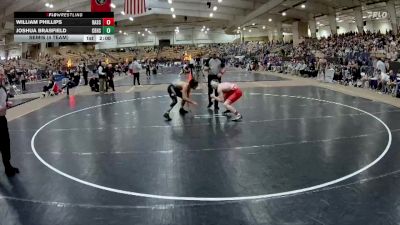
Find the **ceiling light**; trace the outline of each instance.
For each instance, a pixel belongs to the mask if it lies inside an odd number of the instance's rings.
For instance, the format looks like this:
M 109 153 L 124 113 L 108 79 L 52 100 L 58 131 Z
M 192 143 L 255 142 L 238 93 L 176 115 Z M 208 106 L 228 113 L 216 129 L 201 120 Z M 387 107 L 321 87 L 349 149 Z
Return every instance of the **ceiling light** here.
M 316 22 L 318 26 L 320 23 L 319 21 Z
M 203 33 L 204 29 L 204 28 L 202 28 L 201 30 Z
M 144 33 L 141 35 L 144 36 Z
M 174 12 L 174 8 L 170 8 L 171 12 Z
M 262 29 L 266 29 L 266 26 L 263 26 Z
M 66 10 L 66 12 L 70 12 L 70 10 Z
M 221 3 L 222 1 L 223 0 L 218 0 L 218 3 Z
M 338 20 L 339 23 L 343 22 L 343 20 Z
M 249 32 L 252 32 L 251 28 L 250 30 L 249 28 Z
M 112 8 L 116 8 L 116 5 L 113 3 L 111 3 L 110 6 Z
M 217 11 L 218 7 L 216 6 L 214 6 L 213 9 L 213 11 Z
M 244 30 L 246 30 L 245 26 L 243 29 Z
M 282 16 L 286 16 L 287 15 L 286 12 L 282 12 Z
M 168 3 L 171 4 L 172 4 L 172 0 L 168 0 Z
M 147 32 L 150 34 L 152 34 L 152 32 L 150 31 Z
M 240 32 L 238 29 L 237 31 L 238 35 Z
M 141 34 L 141 32 L 139 31 L 136 33 Z
M 119 12 L 122 14 L 120 15 L 125 15 L 125 12 L 123 11 Z
M 205 34 L 207 34 L 207 31 L 205 31 Z
M 54 6 L 55 5 L 51 4 L 50 3 L 49 8 L 53 8 Z
M 306 6 L 307 5 L 303 4 L 302 3 L 301 8 L 305 9 L 303 8 L 306 8 Z
M 208 31 L 211 29 L 207 28 L 207 32 Z
M 239 26 L 238 29 L 239 30 L 242 28 Z
M 50 5 L 50 3 L 45 3 L 45 7 L 49 7 Z
M 129 20 L 132 21 L 134 20 L 133 17 L 129 17 Z
M 145 31 L 148 31 L 147 27 L 146 29 L 145 27 Z
M 171 17 L 176 18 L 176 15 L 174 14 L 171 15 L 173 16 Z
M 127 35 L 127 33 L 125 32 L 122 34 Z
M 211 13 L 210 12 L 209 17 L 213 17 L 213 13 Z
M 122 30 L 119 30 L 119 33 L 122 33 Z
M 203 30 L 204 29 L 207 27 L 203 26 Z
M 270 18 L 267 20 L 270 22 L 272 22 L 272 19 Z
M 257 24 L 253 23 L 252 22 L 252 26 L 255 26 Z

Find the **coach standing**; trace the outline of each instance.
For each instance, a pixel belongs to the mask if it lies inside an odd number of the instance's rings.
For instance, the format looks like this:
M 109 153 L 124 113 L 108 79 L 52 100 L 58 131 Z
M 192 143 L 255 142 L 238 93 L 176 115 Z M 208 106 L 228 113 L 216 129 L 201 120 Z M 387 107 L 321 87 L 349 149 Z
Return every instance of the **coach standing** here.
M 17 173 L 19 173 L 19 172 L 18 168 L 14 168 L 11 164 L 10 161 L 11 157 L 10 148 L 10 141 L 8 127 L 8 123 L 6 118 L 6 114 L 7 108 L 11 106 L 11 102 L 8 102 L 7 92 L 4 86 L 5 80 L 5 79 L 4 75 L 0 74 L 0 144 L 0 151 L 2 155 L 3 165 L 4 163 L 5 172 L 7 176 L 13 176 Z
M 134 87 L 136 84 L 136 80 L 139 86 L 140 86 L 140 73 L 139 75 L 141 68 L 141 67 L 136 58 L 137 57 L 133 57 L 133 61 L 130 66 L 129 64 L 129 69 L 130 69 L 133 75 L 133 83 Z
M 104 73 L 105 67 L 105 63 L 103 62 L 99 62 L 99 67 L 98 65 L 97 71 L 99 78 L 99 89 L 100 93 L 105 93 L 103 92 L 107 91 L 107 79 L 105 71 Z
M 208 73 L 208 93 L 209 103 L 208 108 L 209 108 L 213 105 L 212 100 L 212 98 L 210 97 L 214 90 L 211 85 L 211 81 L 214 80 L 218 80 L 219 83 L 221 83 L 221 79 L 223 72 L 223 68 L 221 60 L 218 58 L 217 57 L 215 53 L 214 53 L 208 63 L 209 70 Z M 219 109 L 217 100 L 215 102 L 214 106 L 215 110 L 218 110 Z M 215 89 L 215 96 L 218 96 L 218 93 Z

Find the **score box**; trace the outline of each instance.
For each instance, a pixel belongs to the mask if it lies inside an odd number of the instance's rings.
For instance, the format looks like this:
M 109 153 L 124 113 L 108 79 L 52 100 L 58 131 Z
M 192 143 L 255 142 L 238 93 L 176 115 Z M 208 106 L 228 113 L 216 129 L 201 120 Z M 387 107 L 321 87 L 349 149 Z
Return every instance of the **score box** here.
M 102 34 L 114 34 L 115 28 L 114 26 L 103 26 L 102 29 Z
M 96 42 L 96 35 L 85 35 L 83 36 L 84 38 L 83 42 Z
M 96 41 L 94 42 L 105 42 L 114 41 L 114 36 L 112 35 L 95 35 L 96 37 Z
M 115 21 L 114 18 L 103 18 L 103 21 L 102 26 L 113 26 L 115 25 Z

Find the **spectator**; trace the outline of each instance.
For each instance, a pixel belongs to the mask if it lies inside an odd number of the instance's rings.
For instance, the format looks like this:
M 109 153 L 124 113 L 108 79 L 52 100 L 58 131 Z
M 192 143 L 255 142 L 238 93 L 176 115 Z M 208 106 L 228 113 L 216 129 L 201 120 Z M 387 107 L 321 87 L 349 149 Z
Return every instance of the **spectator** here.
M 85 86 L 88 85 L 88 70 L 86 64 L 87 63 L 83 63 L 82 67 L 81 70 L 82 68 L 82 73 L 84 81 L 84 84 Z
M 44 97 L 47 95 L 45 94 L 50 94 L 51 89 L 52 90 L 55 83 L 53 77 L 49 77 L 51 78 L 48 78 L 48 84 L 43 87 L 43 91 L 42 96 Z
M 22 85 L 22 91 L 26 91 L 26 75 L 24 72 L 20 77 L 21 87 Z
M 146 66 L 146 75 L 147 79 L 149 79 L 151 74 L 150 67 L 150 63 L 147 63 Z
M 378 70 L 382 73 L 386 73 L 386 66 L 384 62 L 383 62 L 381 58 L 378 58 L 376 65 L 376 70 Z
M 105 72 L 107 77 L 108 85 L 114 92 L 115 90 L 114 83 L 113 78 L 114 80 L 114 75 L 115 71 L 112 65 L 110 63 L 107 68 L 106 67 Z

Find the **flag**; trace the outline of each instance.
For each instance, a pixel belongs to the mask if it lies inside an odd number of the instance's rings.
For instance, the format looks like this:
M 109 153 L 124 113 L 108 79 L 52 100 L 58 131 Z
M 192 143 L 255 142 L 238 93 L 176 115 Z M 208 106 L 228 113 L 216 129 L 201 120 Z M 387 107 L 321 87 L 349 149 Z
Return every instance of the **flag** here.
M 110 3 L 111 5 L 111 0 L 91 0 L 91 12 L 111 12 L 111 8 Z
M 124 0 L 125 2 L 124 6 L 124 10 L 127 15 L 139 15 L 144 14 L 147 10 L 146 4 L 146 0 Z

